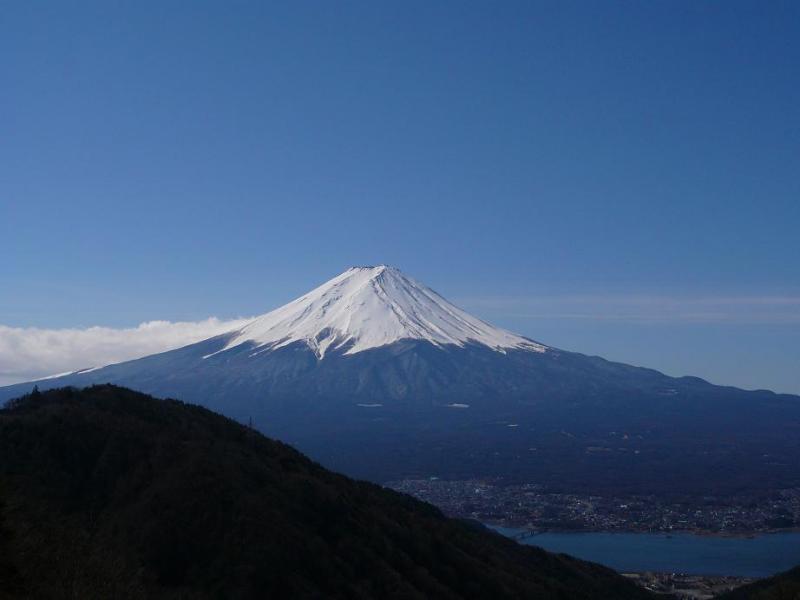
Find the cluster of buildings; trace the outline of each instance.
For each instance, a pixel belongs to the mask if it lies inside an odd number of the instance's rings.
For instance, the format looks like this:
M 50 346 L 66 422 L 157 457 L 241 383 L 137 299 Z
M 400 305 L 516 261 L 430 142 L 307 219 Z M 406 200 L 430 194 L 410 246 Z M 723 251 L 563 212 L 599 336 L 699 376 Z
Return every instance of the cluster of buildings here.
M 652 592 L 665 595 L 676 600 L 705 600 L 713 598 L 746 584 L 751 583 L 753 579 L 748 578 L 725 576 L 705 576 L 668 573 L 658 573 L 647 572 L 643 573 L 624 573 L 623 575 Z
M 686 497 L 664 498 L 653 496 L 600 496 L 553 492 L 535 484 L 504 484 L 482 480 L 449 481 L 432 478 L 390 482 L 387 486 L 436 505 L 450 516 L 470 518 L 497 525 L 527 528 L 534 531 L 555 530 L 663 532 L 682 531 L 740 534 L 800 528 L 800 488 L 781 490 L 758 495 L 745 494 L 725 497 Z

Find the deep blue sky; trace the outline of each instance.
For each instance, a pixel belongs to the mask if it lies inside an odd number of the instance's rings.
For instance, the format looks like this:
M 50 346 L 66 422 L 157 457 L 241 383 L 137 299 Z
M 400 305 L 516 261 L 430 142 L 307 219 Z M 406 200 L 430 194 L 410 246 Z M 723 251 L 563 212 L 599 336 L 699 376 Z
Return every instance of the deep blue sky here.
M 104 2 L 6 2 L 0 22 L 0 229 L 0 324 L 17 327 L 129 326 L 150 319 L 194 319 L 261 314 L 354 264 L 391 263 L 483 317 L 550 344 L 725 383 L 800 393 L 800 4 L 793 2 L 321 2 Z

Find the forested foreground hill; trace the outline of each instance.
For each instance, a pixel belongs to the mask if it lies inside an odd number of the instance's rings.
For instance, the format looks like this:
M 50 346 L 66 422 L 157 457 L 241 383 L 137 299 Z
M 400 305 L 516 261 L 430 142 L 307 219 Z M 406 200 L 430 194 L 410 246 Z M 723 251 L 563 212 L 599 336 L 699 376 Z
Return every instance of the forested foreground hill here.
M 800 567 L 796 567 L 784 573 L 746 585 L 720 597 L 720 600 L 800 600 Z
M 122 388 L 105 385 L 80 390 L 61 389 L 25 396 L 0 411 L 0 529 L 0 596 L 7 598 L 447 598 L 625 599 L 650 597 L 608 568 L 517 544 L 475 526 L 445 518 L 436 508 L 404 495 L 329 472 L 291 448 L 203 408 L 174 401 L 162 401 Z

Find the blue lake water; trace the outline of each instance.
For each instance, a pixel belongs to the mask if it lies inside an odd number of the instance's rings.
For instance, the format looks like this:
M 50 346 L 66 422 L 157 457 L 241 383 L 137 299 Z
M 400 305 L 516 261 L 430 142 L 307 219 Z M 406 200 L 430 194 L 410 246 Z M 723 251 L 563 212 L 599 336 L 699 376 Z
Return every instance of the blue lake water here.
M 742 576 L 747 577 L 764 577 L 783 571 L 800 564 L 800 533 L 785 533 L 767 534 L 750 538 L 702 536 L 685 533 L 671 535 L 640 533 L 543 533 L 524 539 L 521 543 L 539 546 L 553 552 L 564 553 L 606 565 L 623 572 L 640 571 L 679 572 L 693 574 Z M 520 529 L 492 527 L 501 533 L 512 536 L 524 531 Z

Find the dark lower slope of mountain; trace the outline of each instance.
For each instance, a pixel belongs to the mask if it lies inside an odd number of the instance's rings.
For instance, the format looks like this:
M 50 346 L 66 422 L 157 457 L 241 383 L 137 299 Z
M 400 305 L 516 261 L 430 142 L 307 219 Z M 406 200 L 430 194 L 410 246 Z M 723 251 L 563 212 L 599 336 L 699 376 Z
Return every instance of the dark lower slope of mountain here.
M 719 597 L 720 600 L 800 600 L 800 566 L 789 571 L 770 577 L 739 588 Z
M 0 541 L 0 596 L 14 598 L 445 598 L 632 599 L 650 596 L 607 568 L 517 544 L 474 525 L 447 519 L 435 508 L 404 495 L 329 472 L 291 448 L 202 408 L 171 400 L 161 401 L 115 386 L 97 386 L 82 390 L 58 389 L 21 398 L 0 412 L 0 471 L 3 536 Z
M 184 348 L 86 372 L 38 382 L 40 388 L 67 385 L 82 386 L 110 382 L 162 397 L 180 397 L 255 426 L 269 435 L 291 443 L 325 465 L 348 474 L 377 481 L 433 475 L 454 478 L 491 477 L 538 482 L 570 490 L 653 493 L 669 492 L 706 494 L 800 486 L 800 397 L 711 385 L 695 377 L 672 378 L 658 372 L 550 348 L 545 353 L 513 349 L 500 353 L 482 345 L 437 346 L 425 341 L 407 340 L 350 355 L 343 349 L 328 352 L 322 360 L 302 341 L 275 350 L 245 343 L 223 351 L 231 336 L 220 336 Z M 0 389 L 0 400 L 31 391 L 32 383 Z

